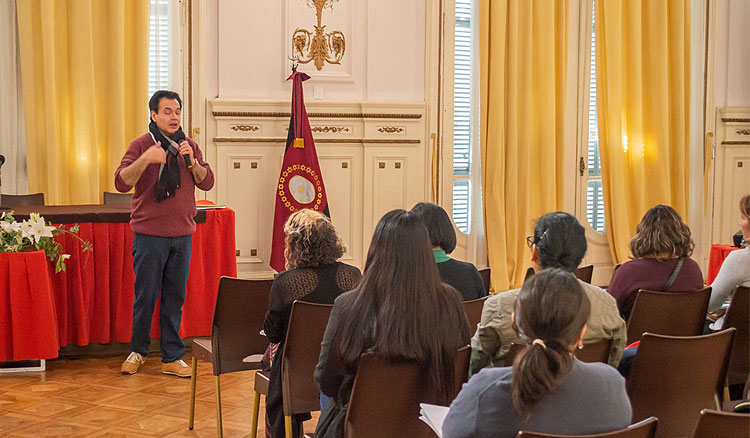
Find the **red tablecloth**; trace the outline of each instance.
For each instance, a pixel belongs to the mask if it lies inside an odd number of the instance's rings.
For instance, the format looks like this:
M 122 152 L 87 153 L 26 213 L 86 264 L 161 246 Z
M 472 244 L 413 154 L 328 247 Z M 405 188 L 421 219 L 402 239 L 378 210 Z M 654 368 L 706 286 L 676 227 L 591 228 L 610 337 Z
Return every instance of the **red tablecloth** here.
M 67 254 L 71 254 L 66 271 L 51 275 L 55 301 L 60 346 L 72 344 L 82 346 L 90 343 L 129 342 L 131 333 L 134 273 L 132 251 L 133 233 L 128 223 L 95 222 L 80 224 L 79 236 L 93 244 L 93 252 L 82 253 L 78 240 L 67 234 L 57 237 Z M 228 208 L 206 211 L 206 222 L 197 224 L 197 229 L 193 236 L 192 257 L 180 332 L 181 337 L 209 336 L 220 276 L 236 276 L 235 233 L 235 212 Z M 158 300 L 152 323 L 151 337 L 160 337 L 158 316 L 159 306 Z
M 13 360 L 46 359 L 57 357 L 59 346 L 57 322 L 53 292 L 48 274 L 48 262 L 43 251 L 21 253 L 0 253 L 0 361 Z
M 706 281 L 706 285 L 711 285 L 718 274 L 722 264 L 730 252 L 740 249 L 740 248 L 729 245 L 717 244 L 713 244 L 710 251 L 709 262 Z

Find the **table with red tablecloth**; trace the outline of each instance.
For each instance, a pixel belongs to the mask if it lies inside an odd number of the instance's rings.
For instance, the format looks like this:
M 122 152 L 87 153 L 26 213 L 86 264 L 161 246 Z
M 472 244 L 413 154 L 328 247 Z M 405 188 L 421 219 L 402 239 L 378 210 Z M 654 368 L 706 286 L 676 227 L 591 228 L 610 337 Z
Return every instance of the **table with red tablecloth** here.
M 59 346 L 59 342 L 53 290 L 48 273 L 48 262 L 44 251 L 15 253 L 0 253 L 0 361 L 13 360 L 45 359 L 57 357 Z
M 713 244 L 710 251 L 706 282 L 707 285 L 711 285 L 718 274 L 722 264 L 730 252 L 740 249 L 740 248 L 729 245 L 717 244 Z
M 46 220 L 58 224 L 79 224 L 78 236 L 94 245 L 92 251 L 83 253 L 79 240 L 73 235 L 65 234 L 55 237 L 62 245 L 64 253 L 70 254 L 65 272 L 54 274 L 54 266 L 48 263 L 48 273 L 53 294 L 59 346 L 72 345 L 84 346 L 90 343 L 129 342 L 131 333 L 134 274 L 132 253 L 133 233 L 129 225 L 129 206 L 116 206 L 18 207 L 14 209 L 17 218 L 22 219 L 32 211 L 41 213 Z M 209 336 L 210 332 L 219 280 L 221 276 L 236 276 L 235 233 L 235 212 L 228 208 L 200 210 L 196 231 L 193 235 L 191 263 L 180 333 L 181 337 Z M 157 338 L 160 334 L 157 302 L 152 324 L 151 336 Z M 0 337 L 4 336 L 0 326 Z

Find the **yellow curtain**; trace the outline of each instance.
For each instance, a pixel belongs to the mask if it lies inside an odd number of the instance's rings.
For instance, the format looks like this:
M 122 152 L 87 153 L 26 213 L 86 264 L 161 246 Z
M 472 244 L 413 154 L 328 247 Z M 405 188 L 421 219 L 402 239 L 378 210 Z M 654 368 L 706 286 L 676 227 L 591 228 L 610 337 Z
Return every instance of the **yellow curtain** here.
M 532 232 L 535 219 L 548 212 L 561 209 L 563 202 L 563 167 L 565 90 L 568 17 L 568 0 L 479 0 L 479 39 L 481 119 L 480 123 L 482 186 L 485 229 L 493 288 L 497 292 L 520 286 L 530 262 L 530 254 L 524 238 Z
M 44 192 L 47 204 L 68 204 L 99 203 L 103 191 L 114 189 L 114 171 L 129 142 L 147 129 L 148 57 L 150 0 L 18 0 L 17 9 L 23 93 L 25 113 L 28 177 L 30 192 Z
M 629 242 L 639 221 L 648 209 L 658 204 L 671 205 L 687 221 L 689 180 L 690 22 L 689 0 L 595 0 L 595 14 L 598 123 L 604 199 L 606 232 L 615 264 L 625 261 L 630 257 Z

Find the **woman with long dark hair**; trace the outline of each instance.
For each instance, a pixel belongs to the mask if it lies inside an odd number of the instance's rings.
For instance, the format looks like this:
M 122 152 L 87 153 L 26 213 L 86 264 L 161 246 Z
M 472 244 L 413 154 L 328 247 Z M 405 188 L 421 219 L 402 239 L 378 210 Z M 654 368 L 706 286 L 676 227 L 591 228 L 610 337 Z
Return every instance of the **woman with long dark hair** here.
M 516 357 L 512 367 L 484 368 L 465 385 L 451 406 L 442 428 L 444 438 L 513 438 L 520 430 L 571 435 L 602 433 L 623 428 L 630 424 L 632 412 L 623 379 L 614 368 L 602 363 L 584 363 L 577 360 L 572 353 L 581 343 L 591 311 L 591 305 L 580 284 L 571 273 L 558 269 L 545 269 L 525 282 L 516 300 L 513 316 L 514 326 L 527 348 Z
M 324 304 L 332 304 L 341 293 L 352 290 L 361 278 L 360 269 L 337 261 L 344 254 L 341 241 L 329 218 L 316 211 L 305 209 L 293 213 L 285 224 L 285 264 L 287 270 L 281 273 L 274 279 L 269 296 L 269 306 L 264 323 L 264 330 L 270 342 L 269 354 L 271 358 L 268 395 L 266 399 L 266 436 L 272 438 L 283 438 L 285 434 L 281 374 L 281 360 L 287 327 L 289 322 L 292 304 L 296 300 Z M 292 417 L 292 427 L 294 436 L 298 436 L 301 422 L 310 418 L 310 414 L 299 414 Z
M 384 215 L 376 227 L 370 246 L 362 280 L 357 288 L 337 298 L 322 342 L 320 359 L 315 371 L 315 379 L 322 393 L 333 398 L 321 415 L 315 434 L 316 438 L 343 437 L 344 419 L 361 353 L 372 353 L 392 361 L 411 361 L 425 365 L 432 382 L 443 402 L 448 403 L 453 384 L 455 352 L 470 341 L 469 325 L 462 307 L 459 293 L 453 288 L 441 282 L 431 249 L 430 239 L 423 223 L 417 215 L 403 210 L 394 210 Z

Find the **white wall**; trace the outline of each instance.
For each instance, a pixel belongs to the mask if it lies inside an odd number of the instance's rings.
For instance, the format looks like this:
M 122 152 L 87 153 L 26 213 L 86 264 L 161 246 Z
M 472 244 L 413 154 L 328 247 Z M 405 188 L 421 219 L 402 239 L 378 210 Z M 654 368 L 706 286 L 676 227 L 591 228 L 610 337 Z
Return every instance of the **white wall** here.
M 714 69 L 714 107 L 731 106 L 750 106 L 750 0 L 715 0 L 716 4 L 716 31 Z
M 335 10 L 342 8 L 349 12 L 349 31 L 344 62 L 350 63 L 350 80 L 321 78 L 319 73 L 309 66 L 302 66 L 313 78 L 306 83 L 307 99 L 313 99 L 313 86 L 322 87 L 323 100 L 342 101 L 424 101 L 425 9 L 424 0 L 340 0 L 333 5 Z M 302 27 L 311 29 L 315 21 L 314 11 L 310 10 L 308 19 L 287 19 L 287 9 L 306 4 L 303 0 L 223 0 L 207 3 L 207 50 L 214 52 L 207 54 L 207 62 L 215 62 L 217 72 L 207 71 L 207 99 L 214 97 L 255 100 L 290 99 L 291 84 L 285 81 L 290 72 L 291 61 L 286 60 L 286 44 L 290 41 L 291 29 Z M 324 26 L 330 13 L 327 8 L 322 16 Z M 333 24 L 325 29 L 333 30 Z M 331 69 L 327 66 L 322 73 Z

